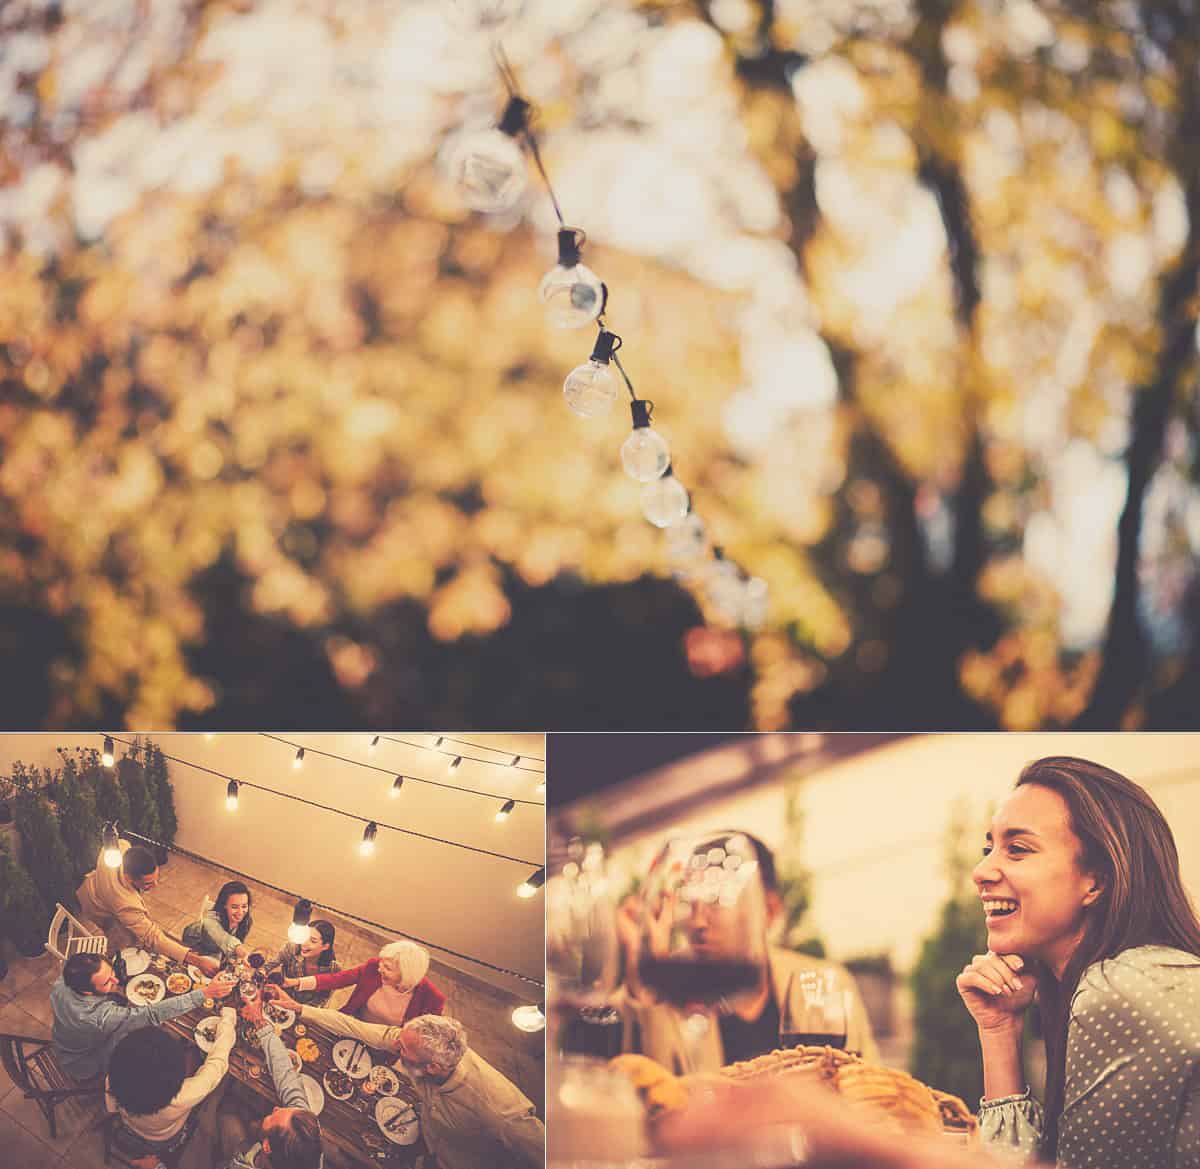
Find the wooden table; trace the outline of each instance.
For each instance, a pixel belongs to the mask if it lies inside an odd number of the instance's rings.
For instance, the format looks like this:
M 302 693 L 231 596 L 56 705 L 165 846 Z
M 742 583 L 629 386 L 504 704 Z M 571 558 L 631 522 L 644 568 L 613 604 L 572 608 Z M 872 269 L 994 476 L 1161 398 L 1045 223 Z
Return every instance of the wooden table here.
M 423 1169 L 434 1164 L 421 1138 L 409 1146 L 393 1144 L 382 1135 L 373 1117 L 378 1096 L 364 1095 L 361 1081 L 355 1081 L 353 1097 L 345 1101 L 336 1100 L 323 1085 L 323 1074 L 334 1066 L 331 1046 L 341 1038 L 317 1024 L 299 1019 L 279 1034 L 288 1049 L 296 1048 L 295 1026 L 302 1021 L 308 1037 L 315 1041 L 320 1052 L 318 1060 L 303 1065 L 303 1073 L 312 1076 L 322 1087 L 326 1101 L 320 1116 L 324 1148 L 353 1165 L 400 1169 Z M 238 1015 L 238 1037 L 230 1054 L 229 1075 L 236 1085 L 246 1090 L 265 1114 L 280 1103 L 263 1053 L 256 1042 L 243 1038 L 242 1029 L 248 1024 Z M 195 1046 L 194 1031 L 197 1022 L 210 1015 L 218 1015 L 225 1000 L 215 1000 L 211 1010 L 202 1006 L 164 1023 L 162 1028 Z M 397 1072 L 401 1084 L 397 1096 L 418 1108 L 419 1097 L 406 1078 Z M 168 962 L 165 970 L 155 963 L 147 970 L 164 981 L 172 973 L 184 971 L 180 965 Z M 369 1049 L 375 1062 L 391 1066 L 395 1054 Z M 168 989 L 167 998 L 175 997 Z

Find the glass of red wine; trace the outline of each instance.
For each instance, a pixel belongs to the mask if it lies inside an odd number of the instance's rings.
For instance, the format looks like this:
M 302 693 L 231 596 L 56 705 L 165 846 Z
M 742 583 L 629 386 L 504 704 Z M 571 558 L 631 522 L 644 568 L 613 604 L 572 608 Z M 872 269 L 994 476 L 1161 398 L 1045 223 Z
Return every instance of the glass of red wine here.
M 766 976 L 766 903 L 756 854 L 750 841 L 741 833 L 725 833 L 703 838 L 671 841 L 659 852 L 647 876 L 641 901 L 642 924 L 636 977 L 656 998 L 688 1012 L 687 1029 L 691 1038 L 699 1043 L 707 1032 L 712 1010 L 732 1010 L 739 1002 L 760 992 Z
M 849 1016 L 848 991 L 841 985 L 833 970 L 798 971 L 790 980 L 780 1010 L 780 1048 L 792 1048 L 803 1046 L 828 1046 L 842 1049 L 846 1048 Z

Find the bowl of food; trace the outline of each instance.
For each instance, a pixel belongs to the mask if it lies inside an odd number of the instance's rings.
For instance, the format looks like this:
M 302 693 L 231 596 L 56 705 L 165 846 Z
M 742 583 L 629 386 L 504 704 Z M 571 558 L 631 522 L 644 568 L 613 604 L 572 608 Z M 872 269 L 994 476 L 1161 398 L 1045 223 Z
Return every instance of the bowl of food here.
M 153 974 L 143 974 L 130 979 L 126 986 L 126 996 L 130 1003 L 136 1006 L 157 1003 L 165 997 L 166 989 L 162 979 Z
M 320 1051 L 318 1046 L 315 1041 L 310 1038 L 303 1038 L 297 1041 L 296 1048 L 297 1052 L 305 1063 L 311 1063 L 316 1061 L 320 1056 Z
M 264 1002 L 263 1011 L 266 1018 L 279 1027 L 285 1029 L 293 1025 L 296 1017 L 295 1012 L 290 1009 L 271 1002 Z
M 325 1072 L 323 1079 L 325 1088 L 329 1095 L 335 1099 L 343 1101 L 350 1099 L 354 1091 L 354 1083 L 346 1073 L 336 1068 L 331 1068 Z
M 186 973 L 180 972 L 174 972 L 167 977 L 166 982 L 166 988 L 171 994 L 176 995 L 187 993 L 192 989 L 192 980 Z

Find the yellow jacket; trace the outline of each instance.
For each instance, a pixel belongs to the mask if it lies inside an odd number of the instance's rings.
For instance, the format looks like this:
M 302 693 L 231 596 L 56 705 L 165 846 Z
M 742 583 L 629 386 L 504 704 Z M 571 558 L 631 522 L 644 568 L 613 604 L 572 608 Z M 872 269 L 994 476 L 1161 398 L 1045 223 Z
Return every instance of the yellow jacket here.
M 684 1013 L 672 1005 L 640 1002 L 628 996 L 622 1006 L 626 1015 L 626 1049 L 633 1049 L 630 1021 L 636 1021 L 640 1028 L 640 1051 L 677 1075 L 716 1071 L 726 1063 L 715 1012 L 705 1035 L 693 1044 L 683 1034 Z M 866 1011 L 852 976 L 840 965 L 777 947 L 768 950 L 768 962 L 773 993 L 782 1015 L 786 996 L 790 998 L 794 1011 L 802 1010 L 804 1001 L 799 979 L 794 976 L 803 971 L 833 972 L 839 986 L 849 992 L 850 1002 L 846 1047 L 870 1062 L 878 1062 L 879 1056 Z

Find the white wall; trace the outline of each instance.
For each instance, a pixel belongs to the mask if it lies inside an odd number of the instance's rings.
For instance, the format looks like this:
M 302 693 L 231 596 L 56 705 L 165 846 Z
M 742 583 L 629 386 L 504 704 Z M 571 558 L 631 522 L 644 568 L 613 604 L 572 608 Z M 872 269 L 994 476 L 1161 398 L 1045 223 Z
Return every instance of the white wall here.
M 294 748 L 257 734 L 158 734 L 151 736 L 168 756 L 384 823 L 530 861 L 520 865 L 380 828 L 373 858 L 358 856 L 363 824 L 263 792 L 242 788 L 237 812 L 225 810 L 226 780 L 180 762 L 169 762 L 179 823 L 178 846 L 321 903 L 541 980 L 544 974 L 544 907 L 541 893 L 527 901 L 516 896 L 516 887 L 544 862 L 544 796 L 535 791 L 540 775 L 465 760 L 452 775 L 447 773 L 449 758 L 427 749 L 436 735 L 394 732 L 394 737 L 425 745 L 407 746 L 383 740 L 369 756 L 370 734 L 281 734 L 308 750 L 302 769 L 293 770 Z M 56 747 L 101 747 L 101 734 L 0 734 L 0 775 L 8 774 L 14 759 L 41 766 L 57 766 Z M 505 761 L 518 752 L 545 758 L 541 734 L 461 734 L 462 738 L 494 749 L 487 751 L 445 744 L 473 755 Z M 434 950 L 434 957 L 511 990 L 524 985 Z M 388 795 L 395 772 L 448 784 L 440 788 L 407 780 L 398 800 Z M 507 821 L 497 825 L 494 814 L 508 796 L 537 801 L 539 806 L 518 805 Z M 320 750 L 387 769 L 383 774 L 314 753 Z M 454 789 L 475 788 L 489 798 Z
M 822 768 L 799 782 L 803 817 L 799 855 L 813 872 L 812 925 L 839 959 L 887 950 L 901 969 L 911 966 L 923 938 L 932 930 L 948 891 L 944 860 L 947 829 L 954 806 L 961 800 L 976 831 L 964 844 L 973 856 L 981 846 L 987 808 L 1003 799 L 1024 764 L 1046 754 L 1071 754 L 1090 758 L 1118 770 L 1148 789 L 1168 819 L 1180 850 L 1184 880 L 1195 901 L 1200 902 L 1200 734 L 940 734 L 909 737 Z M 714 803 L 676 826 L 684 834 L 715 827 L 741 827 L 777 848 L 784 842 L 786 777 L 740 796 Z M 627 842 L 613 854 L 619 880 L 644 868 L 667 830 Z

